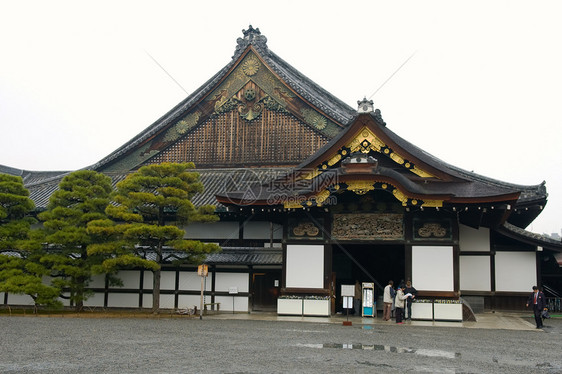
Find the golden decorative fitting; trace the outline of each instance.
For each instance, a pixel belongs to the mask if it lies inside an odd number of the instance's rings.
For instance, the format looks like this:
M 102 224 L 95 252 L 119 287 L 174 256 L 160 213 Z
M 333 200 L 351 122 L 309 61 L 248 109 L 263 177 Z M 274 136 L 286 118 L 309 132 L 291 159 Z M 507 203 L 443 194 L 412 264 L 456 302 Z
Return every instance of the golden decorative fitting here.
M 424 200 L 423 204 L 420 206 L 427 207 L 442 207 L 443 205 L 443 200 Z
M 319 170 L 315 170 L 305 175 L 302 179 L 304 179 L 309 180 L 314 178 L 322 173 L 323 172 Z
M 291 202 L 285 202 L 284 204 L 284 208 L 287 209 L 296 209 L 303 208 L 303 207 L 300 203 L 293 201 L 289 201 Z
M 408 197 L 402 192 L 396 188 L 392 192 L 396 199 L 402 202 L 402 205 L 405 206 L 407 205 Z
M 251 76 L 255 75 L 258 71 L 260 66 L 260 62 L 259 61 L 256 57 L 252 55 L 246 59 L 242 65 L 242 69 L 245 75 L 250 76 Z
M 359 195 L 363 195 L 367 193 L 367 192 L 375 189 L 373 185 L 374 181 L 361 180 L 359 181 L 350 181 L 345 183 L 348 185 L 348 190 L 350 190 L 354 192 Z
M 317 196 L 316 194 L 315 200 L 318 206 L 320 206 L 330 195 L 330 191 L 326 189 L 318 194 Z
M 390 158 L 394 161 L 399 164 L 403 164 L 404 163 L 404 159 L 399 155 L 398 154 L 393 152 L 393 153 L 390 154 Z
M 409 170 L 421 177 L 428 178 L 434 177 L 433 175 L 425 171 L 420 169 L 415 166 Z
M 338 153 L 328 161 L 328 165 L 331 166 L 332 166 L 337 163 L 337 162 L 341 160 L 342 157 L 341 154 Z

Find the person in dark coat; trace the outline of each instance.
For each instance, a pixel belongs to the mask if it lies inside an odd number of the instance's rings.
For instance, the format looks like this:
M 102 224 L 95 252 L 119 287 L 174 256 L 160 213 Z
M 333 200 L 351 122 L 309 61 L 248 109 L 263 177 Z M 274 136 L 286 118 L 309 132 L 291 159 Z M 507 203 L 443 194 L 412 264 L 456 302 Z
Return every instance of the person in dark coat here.
M 412 286 L 411 281 L 408 280 L 406 283 L 405 293 L 408 294 L 408 293 L 412 295 L 406 299 L 406 312 L 405 319 L 407 320 L 411 320 L 412 314 L 412 302 L 415 297 L 417 293 L 417 290 Z
M 540 291 L 537 286 L 533 286 L 533 292 L 530 296 L 525 307 L 529 307 L 529 305 L 532 305 L 537 329 L 542 328 L 543 326 L 541 315 L 543 310 L 547 310 L 546 305 L 546 299 L 544 293 Z

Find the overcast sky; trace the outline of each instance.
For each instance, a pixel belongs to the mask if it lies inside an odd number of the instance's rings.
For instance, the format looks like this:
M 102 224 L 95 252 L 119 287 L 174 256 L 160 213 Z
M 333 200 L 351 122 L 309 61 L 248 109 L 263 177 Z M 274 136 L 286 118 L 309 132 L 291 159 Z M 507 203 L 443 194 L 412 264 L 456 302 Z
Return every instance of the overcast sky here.
M 74 170 L 94 164 L 158 119 L 230 61 L 241 33 L 250 23 L 268 38 L 268 47 L 308 77 L 353 107 L 363 96 L 371 97 L 391 130 L 448 163 L 493 178 L 512 183 L 534 185 L 546 179 L 549 201 L 542 215 L 527 229 L 540 233 L 560 232 L 562 225 L 562 110 L 562 1 L 302 1 L 215 1 L 203 2 L 173 1 L 0 1 L 0 164 L 28 170 Z

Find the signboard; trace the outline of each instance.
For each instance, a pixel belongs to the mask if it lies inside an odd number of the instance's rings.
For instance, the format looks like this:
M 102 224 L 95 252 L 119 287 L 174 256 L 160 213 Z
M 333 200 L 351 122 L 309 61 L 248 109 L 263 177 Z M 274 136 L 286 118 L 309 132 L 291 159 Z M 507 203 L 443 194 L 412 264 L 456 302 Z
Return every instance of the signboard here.
M 341 285 L 341 296 L 349 296 L 354 297 L 355 295 L 355 285 Z
M 206 277 L 208 274 L 208 265 L 203 265 L 205 264 L 198 266 L 198 275 L 204 277 Z

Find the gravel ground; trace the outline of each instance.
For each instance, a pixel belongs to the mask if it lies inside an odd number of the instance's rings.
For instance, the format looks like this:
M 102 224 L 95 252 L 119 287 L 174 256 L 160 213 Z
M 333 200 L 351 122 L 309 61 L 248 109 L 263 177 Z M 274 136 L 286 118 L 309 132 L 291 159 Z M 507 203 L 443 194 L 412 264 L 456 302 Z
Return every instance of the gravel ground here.
M 520 331 L 398 325 L 355 325 L 348 327 L 337 324 L 241 320 L 221 320 L 190 318 L 80 318 L 10 317 L 0 317 L 0 373 L 292 373 L 396 373 L 413 372 L 436 373 L 562 373 L 562 319 L 547 320 L 545 331 Z

